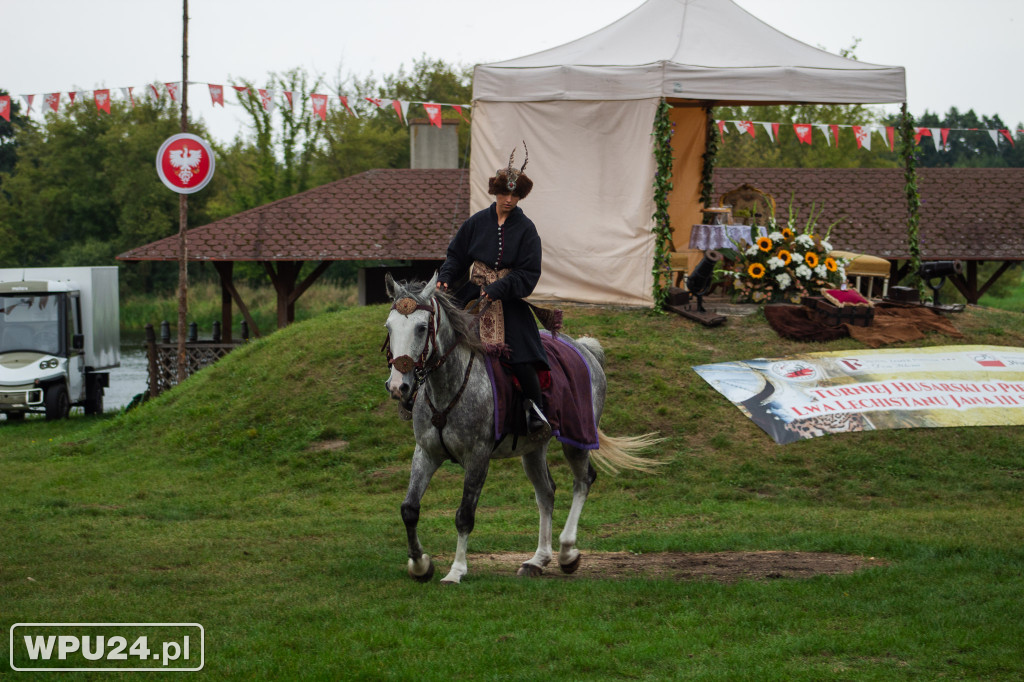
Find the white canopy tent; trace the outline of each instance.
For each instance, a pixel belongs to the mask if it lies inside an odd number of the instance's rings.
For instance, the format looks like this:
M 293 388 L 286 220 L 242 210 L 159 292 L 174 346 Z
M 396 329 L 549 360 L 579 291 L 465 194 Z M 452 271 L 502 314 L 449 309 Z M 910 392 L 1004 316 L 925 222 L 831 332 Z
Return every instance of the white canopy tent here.
M 654 143 L 651 135 L 658 103 L 665 97 L 674 105 L 674 183 L 670 213 L 674 225 L 690 225 L 699 218 L 699 181 L 705 134 L 704 107 L 720 103 L 885 103 L 906 101 L 904 68 L 870 64 L 839 57 L 793 39 L 757 19 L 730 0 L 649 0 L 615 23 L 575 41 L 528 56 L 475 67 L 471 175 L 471 210 L 488 206 L 487 178 L 507 164 L 510 152 L 518 145 L 517 166 L 522 162 L 522 139 L 532 149 L 528 171 L 536 186 L 522 206 L 538 226 L 544 245 L 544 271 L 535 295 L 586 302 L 648 305 L 652 303 Z

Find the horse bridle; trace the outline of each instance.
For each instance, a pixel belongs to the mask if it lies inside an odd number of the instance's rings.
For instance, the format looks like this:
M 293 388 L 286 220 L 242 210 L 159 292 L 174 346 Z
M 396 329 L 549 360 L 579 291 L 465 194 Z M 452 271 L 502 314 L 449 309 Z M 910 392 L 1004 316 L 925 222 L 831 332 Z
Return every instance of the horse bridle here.
M 419 303 L 410 297 L 404 297 L 393 302 L 392 309 L 406 317 L 419 310 L 424 310 L 429 313 L 427 333 L 427 337 L 419 357 L 415 360 L 407 354 L 395 358 L 390 347 L 390 332 L 386 335 L 381 351 L 386 353 L 388 366 L 393 367 L 403 374 L 414 372 L 415 383 L 413 389 L 414 396 L 429 374 L 441 366 L 447 359 L 459 342 L 454 343 L 431 364 L 430 360 L 431 356 L 435 355 L 438 348 L 437 333 L 435 322 L 437 311 L 435 298 L 431 296 L 430 305 Z
M 390 332 L 388 332 L 381 350 L 387 354 L 388 365 L 396 369 L 403 374 L 414 371 L 414 383 L 412 395 L 414 401 L 419 389 L 425 382 L 428 375 L 442 365 L 458 344 L 457 340 L 431 365 L 428 360 L 437 348 L 437 331 L 434 320 L 437 313 L 435 297 L 431 297 L 430 305 L 420 304 L 410 297 L 404 297 L 394 302 L 392 309 L 403 315 L 407 316 L 418 310 L 425 310 L 429 312 L 427 339 L 418 359 L 405 355 L 394 358 L 390 346 Z M 433 403 L 428 393 L 424 394 L 432 414 L 431 423 L 437 430 L 441 446 L 450 459 L 455 460 L 443 439 L 443 430 L 447 422 L 448 415 L 458 402 L 465 391 L 475 359 L 475 352 L 467 365 L 460 388 L 444 410 L 439 410 Z

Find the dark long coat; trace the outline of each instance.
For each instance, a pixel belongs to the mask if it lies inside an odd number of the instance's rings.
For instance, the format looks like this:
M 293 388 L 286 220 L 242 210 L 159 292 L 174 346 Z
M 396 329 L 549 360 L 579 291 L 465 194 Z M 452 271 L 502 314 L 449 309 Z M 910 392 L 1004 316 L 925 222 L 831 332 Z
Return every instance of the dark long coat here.
M 503 225 L 498 227 L 496 206 L 493 202 L 489 207 L 474 214 L 462 225 L 449 245 L 445 262 L 440 268 L 438 280 L 451 286 L 456 285 L 466 276 L 472 263 L 478 260 L 495 269 L 511 269 L 507 275 L 486 287 L 486 292 L 491 298 L 502 302 L 505 325 L 506 344 L 510 349 L 509 363 L 538 363 L 544 368 L 548 368 L 547 359 L 533 314 L 528 304 L 523 300 L 533 292 L 541 274 L 542 246 L 535 225 L 517 205 L 507 217 Z M 470 281 L 452 293 L 463 306 L 479 297 L 481 289 Z

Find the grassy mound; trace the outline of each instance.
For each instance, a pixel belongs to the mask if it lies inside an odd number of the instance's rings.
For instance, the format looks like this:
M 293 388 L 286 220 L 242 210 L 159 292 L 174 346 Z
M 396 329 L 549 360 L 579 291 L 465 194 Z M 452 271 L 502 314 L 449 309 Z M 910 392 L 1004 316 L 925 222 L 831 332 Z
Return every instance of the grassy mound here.
M 471 571 L 456 590 L 414 583 L 405 574 L 405 534 L 398 511 L 407 483 L 413 435 L 384 391 L 383 306 L 328 313 L 251 343 L 157 399 L 128 414 L 55 423 L 38 420 L 0 424 L 0 524 L 0 626 L 21 622 L 200 622 L 206 630 L 206 670 L 218 678 L 527 679 L 551 673 L 576 679 L 639 678 L 904 679 L 945 676 L 1015 679 L 1024 674 L 1018 629 L 1024 620 L 1024 524 L 1020 512 L 1024 467 L 1021 427 L 918 429 L 832 436 L 778 446 L 689 369 L 702 363 L 861 347 L 851 340 L 804 345 L 779 339 L 756 314 L 710 330 L 673 316 L 583 307 L 566 310 L 566 333 L 597 335 L 607 350 L 610 394 L 602 428 L 612 436 L 658 431 L 667 439 L 653 457 L 668 462 L 657 475 L 600 476 L 580 522 L 581 551 L 616 553 L 814 552 L 862 556 L 872 567 L 846 575 L 724 583 L 620 572 L 613 580 L 587 575 L 560 581 L 516 580 L 514 562 L 506 570 Z M 537 519 L 533 492 L 517 461 L 494 462 L 482 495 L 470 548 L 473 553 L 530 555 L 535 547 Z M 456 543 L 453 518 L 462 490 L 461 470 L 448 464 L 437 473 L 423 502 L 420 536 L 428 552 L 450 559 Z M 1024 346 L 1024 315 L 973 308 L 951 319 L 967 337 L 958 341 L 931 334 L 922 345 L 981 344 Z M 551 451 L 558 532 L 568 510 L 572 479 L 556 448 Z

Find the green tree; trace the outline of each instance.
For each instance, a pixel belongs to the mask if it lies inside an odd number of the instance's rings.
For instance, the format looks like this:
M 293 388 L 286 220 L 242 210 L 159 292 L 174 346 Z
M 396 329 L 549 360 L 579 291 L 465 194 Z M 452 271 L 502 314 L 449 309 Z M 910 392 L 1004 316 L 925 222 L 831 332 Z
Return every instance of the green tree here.
M 337 91 L 350 93 L 350 104 L 359 115 L 355 117 L 340 108 L 331 109 L 324 129 L 325 145 L 318 163 L 322 165 L 325 177 L 336 179 L 374 168 L 408 168 L 410 161 L 409 127 L 398 118 L 392 107 L 378 108 L 366 102 L 365 97 L 380 97 L 418 103 L 409 105 L 410 118 L 426 117 L 420 102 L 434 102 L 444 104 L 468 104 L 471 99 L 471 69 L 447 64 L 442 60 L 431 59 L 424 55 L 415 60 L 409 74 L 402 65 L 396 74 L 386 75 L 379 84 L 372 76 L 361 80 L 351 78 L 338 85 Z M 443 107 L 441 116 L 459 120 L 460 166 L 468 167 L 470 129 L 467 109 L 462 117 L 451 107 Z
M 726 123 L 728 133 L 720 144 L 716 167 L 859 168 L 875 168 L 898 167 L 900 163 L 897 153 L 888 150 L 879 136 L 875 134 L 871 150 L 858 148 L 851 127 L 838 128 L 838 142 L 830 129 L 829 145 L 816 125 L 868 126 L 885 124 L 879 111 L 863 105 L 781 105 L 777 106 L 715 107 L 714 112 L 715 119 L 726 121 L 749 121 L 781 124 L 776 141 L 772 142 L 763 126 L 755 124 L 755 138 L 739 133 L 731 123 Z M 797 123 L 812 124 L 812 145 L 807 145 L 799 141 L 792 126 Z
M 0 253 L 6 265 L 27 266 L 114 265 L 118 253 L 176 233 L 178 224 L 178 196 L 162 185 L 154 169 L 155 155 L 164 139 L 180 131 L 180 115 L 177 106 L 145 100 L 133 107 L 124 102 L 112 102 L 110 114 L 98 112 L 89 100 L 66 106 L 59 114 L 48 113 L 43 124 L 18 130 L 18 160 L 12 172 L 0 174 L 4 190 L 0 195 L 0 208 L 9 248 Z M 147 291 L 175 280 L 175 268 L 148 263 L 122 268 L 122 287 Z M 189 197 L 189 223 L 194 226 L 208 221 L 205 209 L 208 193 L 204 191 Z M 193 132 L 205 134 L 201 126 L 195 126 Z
M 269 76 L 266 90 L 273 91 L 275 108 L 264 107 L 257 88 L 252 82 L 241 80 L 248 90 L 238 93 L 238 100 L 248 115 L 250 137 L 237 136 L 229 146 L 217 146 L 219 172 L 223 171 L 221 191 L 217 192 L 210 207 L 211 215 L 217 219 L 314 187 L 312 162 L 317 153 L 322 130 L 312 112 L 309 95 L 321 86 L 321 78 L 312 78 L 302 69 L 293 69 L 280 75 L 273 74 Z M 285 98 L 285 92 L 291 93 L 291 106 Z
M 12 172 L 17 162 L 17 147 L 18 143 L 17 136 L 18 131 L 32 126 L 32 121 L 21 114 L 21 106 L 16 97 L 11 97 L 10 121 L 0 118 L 0 174 Z M 0 96 L 10 96 L 6 90 L 0 89 Z
M 927 111 L 915 121 L 915 127 L 950 129 L 945 147 L 940 136 L 938 149 L 933 136 L 921 136 L 916 154 L 919 167 L 1024 167 L 1024 135 L 1004 124 L 1000 116 L 979 116 L 971 109 L 963 114 L 954 106 L 943 118 Z M 1015 139 L 1013 145 L 1000 134 L 995 144 L 989 134 L 989 130 L 1008 130 Z
M 397 74 L 385 77 L 381 93 L 404 101 L 431 102 L 450 104 L 468 104 L 472 97 L 472 67 L 450 65 L 441 60 L 433 60 L 424 55 L 414 61 L 411 72 L 407 75 L 402 65 Z M 460 167 L 468 167 L 469 155 L 470 127 L 467 110 L 464 118 L 456 111 L 447 107 L 442 109 L 442 117 L 461 121 L 458 130 Z

